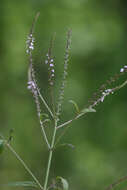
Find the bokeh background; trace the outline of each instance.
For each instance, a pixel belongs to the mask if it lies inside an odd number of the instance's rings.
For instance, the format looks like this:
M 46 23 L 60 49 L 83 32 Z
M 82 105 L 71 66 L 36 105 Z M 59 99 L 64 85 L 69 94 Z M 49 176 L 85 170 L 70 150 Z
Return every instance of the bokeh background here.
M 54 46 L 54 53 L 56 69 L 56 79 L 55 96 L 57 97 L 57 90 L 59 86 L 63 67 L 65 45 L 66 43 L 66 33 L 69 27 L 72 29 L 72 42 L 70 62 L 69 61 L 68 81 L 65 96 L 65 100 L 61 117 L 63 122 L 73 117 L 75 112 L 74 107 L 67 101 L 75 100 L 81 109 L 88 103 L 88 100 L 97 89 L 108 79 L 115 74 L 120 72 L 120 68 L 127 64 L 127 0 L 28 0 L 19 1 L 15 0 L 0 0 L 0 98 L 0 132 L 8 139 L 10 129 L 14 128 L 13 140 L 11 144 L 28 165 L 37 177 L 43 182 L 44 178 L 48 155 L 45 144 L 41 135 L 39 123 L 37 118 L 36 109 L 32 96 L 27 89 L 27 81 L 28 59 L 26 53 L 26 40 L 35 14 L 39 11 L 40 16 L 36 24 L 35 35 L 36 36 L 34 58 L 40 87 L 44 96 L 48 97 L 48 88 L 47 69 L 44 64 L 45 57 L 48 49 L 51 36 L 56 32 L 56 38 Z M 57 176 L 61 176 L 67 179 L 70 185 L 70 190 L 95 190 L 104 189 L 110 184 L 121 177 L 127 175 L 127 88 L 125 87 L 118 92 L 106 98 L 104 102 L 96 107 L 97 113 L 90 113 L 86 116 L 72 123 L 71 126 L 61 141 L 61 143 L 69 143 L 75 145 L 74 149 L 67 147 L 59 147 L 54 153 L 49 182 Z M 7 148 L 0 156 L 0 184 L 4 184 L 15 181 L 29 181 L 31 178 L 9 150 Z M 0 190 L 22 189 L 24 188 L 0 186 Z M 119 78 L 118 83 L 121 84 L 126 77 L 126 73 L 123 78 Z M 59 135 L 64 130 L 60 129 Z M 44 107 L 41 108 L 45 111 Z

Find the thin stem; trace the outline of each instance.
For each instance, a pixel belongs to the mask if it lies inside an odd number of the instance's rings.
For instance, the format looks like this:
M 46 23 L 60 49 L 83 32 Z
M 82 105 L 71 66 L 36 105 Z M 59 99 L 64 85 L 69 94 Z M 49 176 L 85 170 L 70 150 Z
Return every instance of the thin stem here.
M 43 124 L 41 120 L 40 121 L 41 128 L 43 135 L 44 139 L 48 147 L 48 149 L 50 149 L 50 145 L 48 140 L 47 137 L 46 132 L 45 132 Z
M 61 128 L 69 124 L 74 120 L 76 119 L 72 119 L 70 120 L 69 120 L 62 124 L 58 126 L 57 125 L 57 129 Z
M 49 151 L 48 165 L 47 167 L 45 181 L 44 186 L 44 190 L 48 189 L 47 188 L 48 181 L 49 177 L 50 170 L 52 158 L 54 145 L 55 144 L 55 140 L 57 128 L 57 120 L 55 120 L 55 125 L 53 134 L 52 138 L 51 147 Z
M 21 158 L 16 152 L 10 145 L 11 144 L 6 143 L 7 146 L 10 150 L 20 162 L 24 167 L 26 170 L 31 176 L 38 186 L 38 188 L 39 186 L 41 190 L 45 190 L 44 189 L 38 180 L 34 175 L 32 172 Z
M 118 90 L 122 88 L 126 85 L 127 85 L 127 80 L 125 81 L 120 85 L 113 89 L 114 91 Z
M 42 96 L 38 88 L 37 89 L 38 93 L 40 98 L 49 112 L 53 119 L 54 119 L 54 116 L 51 110 L 46 102 Z

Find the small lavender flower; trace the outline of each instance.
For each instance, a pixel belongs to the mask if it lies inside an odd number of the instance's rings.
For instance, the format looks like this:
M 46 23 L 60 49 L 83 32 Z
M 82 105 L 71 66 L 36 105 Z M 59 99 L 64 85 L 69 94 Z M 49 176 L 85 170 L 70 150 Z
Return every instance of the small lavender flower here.
M 39 99 L 38 90 L 39 90 L 36 82 L 34 68 L 33 69 L 33 64 L 30 64 L 28 71 L 28 78 L 27 89 L 29 89 L 33 95 L 36 105 L 37 109 L 37 114 L 40 120 L 41 111 Z
M 48 65 L 49 75 L 49 83 L 52 87 L 54 84 L 55 70 L 54 67 L 54 59 L 50 57 L 52 56 L 48 53 L 46 54 L 47 58 L 45 61 L 45 64 Z
M 102 93 L 102 97 L 101 95 L 100 101 L 103 102 L 106 96 L 110 95 L 108 94 L 113 94 L 113 93 L 112 89 L 107 89 L 103 92 Z
M 34 81 L 28 81 L 27 85 L 28 83 L 28 87 L 27 87 L 29 90 L 36 89 L 36 85 L 35 85 Z
M 30 54 L 31 51 L 34 50 L 34 41 L 35 41 L 32 33 L 28 35 L 26 43 L 26 53 L 29 54 Z
M 120 69 L 120 73 L 122 73 L 126 71 L 127 71 L 127 65 L 124 66 L 124 67 Z
M 55 71 L 54 66 L 55 68 L 54 61 L 54 60 L 52 56 L 52 51 L 54 40 L 54 36 L 53 36 L 50 42 L 50 48 L 49 46 L 48 53 L 47 52 L 46 57 L 45 64 L 48 65 L 49 77 L 49 82 L 50 86 L 53 86 L 54 84 Z

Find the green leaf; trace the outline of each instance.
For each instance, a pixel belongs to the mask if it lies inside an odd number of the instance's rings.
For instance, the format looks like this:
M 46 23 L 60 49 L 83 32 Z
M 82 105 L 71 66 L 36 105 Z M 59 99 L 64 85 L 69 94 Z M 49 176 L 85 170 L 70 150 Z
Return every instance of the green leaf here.
M 85 113 L 83 114 L 90 112 L 96 112 L 96 110 L 90 107 L 91 108 L 86 108 L 81 111 L 81 113 Z
M 69 186 L 69 185 L 66 179 L 63 178 L 59 176 L 58 175 L 57 179 L 60 180 L 61 184 L 62 184 L 63 190 L 68 190 Z
M 73 104 L 75 108 L 77 113 L 79 113 L 79 108 L 76 102 L 72 100 L 69 100 L 69 102 Z
M 20 182 L 12 182 L 4 185 L 7 186 L 19 187 L 23 186 L 24 187 L 38 187 L 34 182 L 30 181 L 20 181 L 22 182 L 18 181 Z
M 48 114 L 44 113 L 41 113 L 40 115 L 40 119 L 43 120 L 48 119 L 49 118 Z
M 0 153 L 1 155 L 4 149 L 4 140 L 0 139 Z
M 49 119 L 45 119 L 43 122 L 43 123 L 50 122 L 52 121 Z

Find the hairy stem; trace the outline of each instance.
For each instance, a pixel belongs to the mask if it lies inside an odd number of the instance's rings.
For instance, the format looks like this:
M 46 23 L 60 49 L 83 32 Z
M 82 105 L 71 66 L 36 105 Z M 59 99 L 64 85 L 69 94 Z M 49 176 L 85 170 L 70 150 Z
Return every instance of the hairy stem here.
M 6 143 L 7 146 L 10 150 L 20 162 L 24 167 L 26 171 L 30 174 L 33 179 L 41 190 L 45 190 L 44 189 L 38 180 L 34 175 L 32 172 L 25 163 L 22 159 L 10 145 L 9 143 Z
M 47 166 L 46 175 L 44 185 L 44 190 L 47 190 L 47 186 L 49 177 L 50 170 L 52 158 L 54 145 L 55 144 L 55 140 L 57 128 L 57 120 L 55 120 L 55 125 L 52 138 L 51 147 L 49 151 L 48 165 Z

